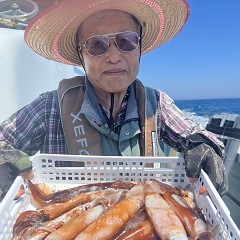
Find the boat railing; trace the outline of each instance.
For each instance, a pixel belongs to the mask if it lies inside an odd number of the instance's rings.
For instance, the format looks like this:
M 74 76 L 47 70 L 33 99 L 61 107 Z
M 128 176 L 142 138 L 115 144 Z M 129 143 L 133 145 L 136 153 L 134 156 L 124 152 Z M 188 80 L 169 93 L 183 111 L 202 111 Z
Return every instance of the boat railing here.
M 229 176 L 231 169 L 233 165 L 234 161 L 239 161 L 240 147 L 240 115 L 234 114 L 222 114 L 220 115 L 214 115 L 210 117 L 209 122 L 206 127 L 206 129 L 212 132 L 217 135 L 220 140 L 224 143 L 225 147 L 225 153 L 224 162 L 226 169 L 227 175 Z

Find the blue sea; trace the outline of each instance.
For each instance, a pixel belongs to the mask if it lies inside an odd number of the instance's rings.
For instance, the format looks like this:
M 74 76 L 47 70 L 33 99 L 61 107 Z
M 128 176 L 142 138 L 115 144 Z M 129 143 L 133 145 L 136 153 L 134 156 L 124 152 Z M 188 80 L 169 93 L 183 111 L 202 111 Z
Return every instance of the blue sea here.
M 191 100 L 175 100 L 175 104 L 184 112 L 189 116 L 191 117 L 197 122 L 201 124 L 205 127 L 208 122 L 210 116 L 211 116 L 215 114 L 240 114 L 240 98 L 233 98 L 231 99 L 213 99 Z

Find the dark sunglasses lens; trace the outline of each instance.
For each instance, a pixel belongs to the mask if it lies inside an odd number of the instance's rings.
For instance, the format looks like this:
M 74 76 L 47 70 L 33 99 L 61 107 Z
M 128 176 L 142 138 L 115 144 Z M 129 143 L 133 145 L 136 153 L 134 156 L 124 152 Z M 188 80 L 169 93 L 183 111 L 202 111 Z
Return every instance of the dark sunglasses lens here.
M 95 56 L 104 54 L 108 49 L 109 44 L 109 40 L 107 36 L 101 35 L 103 36 L 95 36 L 88 39 L 85 44 L 86 44 L 87 52 L 88 50 L 89 54 Z
M 133 51 L 134 50 L 138 47 L 139 41 L 137 34 L 133 32 L 124 32 L 116 35 L 116 42 L 120 50 L 124 51 L 125 52 Z

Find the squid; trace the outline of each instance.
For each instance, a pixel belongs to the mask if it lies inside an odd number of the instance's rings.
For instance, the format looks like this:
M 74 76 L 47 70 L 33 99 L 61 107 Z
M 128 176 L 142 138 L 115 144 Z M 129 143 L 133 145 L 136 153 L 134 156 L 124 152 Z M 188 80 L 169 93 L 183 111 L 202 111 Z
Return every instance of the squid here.
M 105 204 L 109 207 L 115 204 L 119 201 L 119 199 L 125 196 L 127 190 L 117 190 L 109 188 L 99 192 L 90 193 L 94 199 L 90 202 L 88 202 L 83 205 L 79 205 L 74 208 L 76 201 L 69 201 L 65 203 L 58 204 L 54 204 L 43 209 L 35 211 L 26 211 L 21 214 L 18 218 L 14 226 L 15 230 L 13 235 L 15 236 L 21 232 L 21 235 L 23 235 L 25 227 L 35 226 L 35 231 L 28 233 L 28 237 L 27 239 L 31 239 L 38 240 L 43 239 L 51 233 L 55 231 L 74 219 L 75 219 L 85 211 L 91 209 L 100 203 Z M 76 229 L 75 232 L 79 229 L 77 225 L 74 225 Z M 44 222 L 46 219 L 51 221 Z M 80 195 L 87 195 L 84 193 Z
M 80 233 L 93 222 L 97 220 L 105 211 L 105 206 L 102 204 L 100 204 L 87 211 L 86 211 L 71 221 L 64 225 L 60 228 L 53 232 L 44 239 L 49 240 L 69 240 L 76 239 L 74 238 Z
M 143 207 L 144 203 L 144 183 L 140 182 L 132 188 L 130 190 L 127 194 L 125 198 L 121 200 L 115 205 L 107 210 L 105 214 L 99 217 L 99 219 L 90 225 L 78 235 L 75 239 L 78 240 L 87 240 L 91 239 L 100 240 L 109 239 L 122 229 L 130 219 Z
M 165 183 L 157 181 L 158 180 L 154 179 L 152 181 L 152 186 L 157 193 L 163 194 L 168 191 L 169 192 L 173 193 L 180 196 L 192 206 L 193 209 L 195 206 L 194 198 L 193 193 L 194 192 L 190 191 L 189 186 L 185 188 L 181 187 L 182 186 L 176 187 L 174 187 Z
M 78 206 L 55 219 L 54 220 L 43 223 L 43 224 L 35 229 L 34 233 L 28 236 L 28 240 L 42 240 L 46 238 L 49 234 L 68 222 L 83 213 L 84 209 L 84 205 L 80 205 Z
M 190 190 L 189 187 L 184 188 L 180 187 L 178 187 L 178 188 L 180 192 L 180 194 L 179 194 L 184 201 L 193 209 L 197 207 L 196 206 L 194 199 L 193 191 Z
M 42 193 L 42 194 L 47 196 L 55 193 L 56 191 L 56 187 L 52 185 L 45 183 L 36 183 L 34 184 Z
M 204 219 L 198 215 L 192 207 L 193 197 L 191 191 L 180 188 L 175 188 L 167 184 L 162 183 L 156 180 L 147 182 L 127 183 L 119 181 L 103 184 L 92 184 L 84 186 L 82 189 L 78 187 L 67 191 L 72 197 L 66 197 L 67 190 L 65 190 L 53 193 L 49 193 L 42 190 L 42 185 L 30 183 L 29 184 L 34 199 L 39 202 L 36 204 L 43 207 L 39 209 L 27 211 L 20 214 L 15 223 L 13 230 L 13 236 L 12 240 L 19 240 L 23 239 L 34 240 L 40 240 L 44 239 L 51 240 L 91 239 L 100 240 L 166 240 L 186 240 L 190 237 L 195 240 L 213 240 L 213 234 L 208 230 Z
M 31 191 L 32 197 L 35 203 L 38 207 L 42 208 L 55 203 L 62 203 L 68 201 L 73 198 L 80 195 L 82 193 L 93 192 L 98 191 L 109 188 L 120 189 L 126 189 L 128 190 L 132 188 L 135 184 L 136 183 L 129 182 L 117 181 L 113 182 L 97 183 L 90 184 L 78 186 L 73 188 L 67 189 L 50 194 L 44 194 L 44 193 L 41 189 L 38 184 L 33 184 L 29 179 L 28 183 L 30 191 Z
M 91 207 L 87 206 L 85 211 L 81 214 L 75 218 L 73 218 L 65 224 L 49 235 L 44 239 L 53 240 L 68 240 L 73 239 L 78 235 L 88 226 L 93 222 L 97 220 L 109 207 L 111 207 L 116 204 L 119 200 L 125 196 L 125 194 L 123 190 L 111 190 L 115 191 L 105 195 L 106 197 L 102 198 L 100 197 L 94 200 L 91 204 L 91 206 Z M 94 205 L 96 206 L 92 207 Z
M 113 188 L 110 188 L 100 191 L 83 193 L 71 199 L 66 202 L 61 203 L 57 203 L 47 206 L 46 207 L 39 210 L 38 209 L 38 213 L 42 216 L 45 221 L 48 221 L 56 218 L 73 208 L 79 205 L 80 204 L 84 204 L 91 201 L 96 198 L 99 197 L 105 198 L 113 193 L 119 190 L 111 189 Z
M 186 202 L 179 196 L 166 191 L 163 195 L 163 197 L 177 215 L 183 224 L 185 228 L 188 233 L 193 239 L 204 240 L 214 240 L 213 236 L 211 232 L 207 230 L 207 226 L 204 222 Z
M 151 220 L 158 235 L 162 240 L 175 240 L 179 239 L 184 240 L 188 240 L 186 231 L 185 230 L 183 225 L 180 220 L 174 212 L 166 202 L 160 195 L 159 193 L 155 192 L 153 188 L 150 184 L 146 183 L 144 192 L 145 194 L 145 206 L 150 219 Z
M 40 214 L 37 213 L 39 212 L 32 210 L 28 210 L 30 211 L 26 211 L 20 214 L 15 222 L 15 223 L 13 227 L 13 236 L 16 237 L 12 239 L 16 240 L 14 239 L 21 239 L 20 237 L 21 237 L 25 234 L 26 235 L 27 233 L 25 232 L 29 229 L 34 229 L 39 226 L 42 226 L 44 220 Z M 28 232 L 29 235 L 30 230 Z
M 116 240 L 120 239 L 122 235 L 123 235 L 127 232 L 131 231 L 131 229 L 134 229 L 144 222 L 144 221 L 149 219 L 149 218 L 146 211 L 145 207 L 142 207 L 129 221 L 124 227 L 111 238 L 111 240 Z
M 115 239 L 120 240 L 160 240 L 151 221 L 149 219 L 142 222 L 142 223 L 135 227 L 128 230 L 122 234 L 122 235 Z
M 52 220 L 58 217 L 68 211 L 72 209 L 80 204 L 84 204 L 93 200 L 93 199 L 102 195 L 102 192 L 100 191 L 96 191 L 98 192 L 88 193 L 83 193 L 71 199 L 66 202 L 60 203 L 59 204 L 57 203 L 53 204 L 39 210 L 38 209 L 39 214 L 41 214 L 44 220 L 47 221 Z
M 25 228 L 21 230 L 18 234 L 13 236 L 11 240 L 21 240 L 25 239 L 23 240 L 29 239 L 28 237 L 32 235 L 34 233 L 35 229 L 35 227 L 34 226 L 30 226 L 32 227 Z
M 193 194 L 188 190 L 189 189 L 185 190 L 181 188 L 178 188 L 179 192 L 175 192 L 170 188 L 160 182 L 156 180 L 153 180 L 151 184 L 152 187 L 156 192 L 161 194 L 164 199 L 175 213 L 181 221 L 188 234 L 194 239 L 202 240 L 200 239 L 208 240 L 213 239 L 212 233 L 211 232 L 207 230 L 207 226 L 201 218 L 196 213 L 193 208 L 194 207 L 195 209 L 195 205 L 193 201 Z
M 155 179 L 154 179 L 149 183 L 151 184 L 151 188 L 153 188 L 153 190 L 161 194 L 163 194 L 167 191 L 178 195 L 180 195 L 182 191 L 183 193 L 183 189 L 174 187 L 170 185 L 159 181 Z

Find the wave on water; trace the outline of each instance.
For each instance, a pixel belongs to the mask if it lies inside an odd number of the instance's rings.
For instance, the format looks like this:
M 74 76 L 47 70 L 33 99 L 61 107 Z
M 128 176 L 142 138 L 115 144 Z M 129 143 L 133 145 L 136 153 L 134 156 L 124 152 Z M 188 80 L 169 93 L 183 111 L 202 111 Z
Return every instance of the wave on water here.
M 196 113 L 192 112 L 187 111 L 189 110 L 183 110 L 184 113 L 187 117 L 192 119 L 196 122 L 200 124 L 205 128 L 209 120 L 209 117 L 205 116 L 202 116 L 196 115 Z
M 190 118 L 191 118 L 196 122 L 200 124 L 204 127 L 206 127 L 210 117 L 213 115 L 221 115 L 225 114 L 238 115 L 240 114 L 240 98 L 237 98 L 233 99 L 213 99 L 191 100 L 175 100 L 175 104 Z

